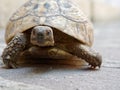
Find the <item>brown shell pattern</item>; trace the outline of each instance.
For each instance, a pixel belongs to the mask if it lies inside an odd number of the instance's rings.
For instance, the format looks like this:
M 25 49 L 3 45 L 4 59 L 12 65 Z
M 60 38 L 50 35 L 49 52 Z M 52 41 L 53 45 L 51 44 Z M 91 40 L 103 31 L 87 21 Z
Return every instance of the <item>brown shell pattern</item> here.
M 20 32 L 23 32 L 28 29 L 38 25 L 45 25 L 53 27 L 67 34 L 89 46 L 91 46 L 93 42 L 93 29 L 91 24 L 87 18 L 79 8 L 78 8 L 72 3 L 68 0 L 30 0 L 27 2 L 22 6 L 13 14 L 8 23 L 6 30 L 5 38 L 7 43 L 11 40 L 14 36 L 15 35 Z

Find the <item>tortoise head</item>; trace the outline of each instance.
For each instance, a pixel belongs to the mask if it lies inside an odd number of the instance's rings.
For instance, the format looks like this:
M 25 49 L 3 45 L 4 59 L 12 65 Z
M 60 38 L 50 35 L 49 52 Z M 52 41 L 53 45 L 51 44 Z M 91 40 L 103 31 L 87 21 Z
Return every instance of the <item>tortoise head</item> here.
M 31 39 L 30 40 L 33 45 L 42 46 L 40 47 L 50 46 L 54 46 L 54 39 L 53 32 L 52 28 L 51 28 L 47 26 L 37 26 L 33 28 L 31 34 Z

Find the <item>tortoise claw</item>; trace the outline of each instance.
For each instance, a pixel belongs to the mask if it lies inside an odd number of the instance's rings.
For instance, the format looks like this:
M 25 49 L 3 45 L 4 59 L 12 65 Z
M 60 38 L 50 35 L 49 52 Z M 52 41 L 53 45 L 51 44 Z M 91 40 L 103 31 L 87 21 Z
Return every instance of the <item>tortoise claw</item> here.
M 92 66 L 92 64 L 90 68 L 92 69 L 96 69 L 96 66 Z
M 17 63 L 7 59 L 7 60 L 4 59 L 3 61 L 5 65 L 5 68 L 10 69 L 11 68 L 15 68 L 13 69 L 17 68 L 18 64 L 17 66 Z
M 11 62 L 10 64 L 12 68 L 16 69 L 17 67 L 18 66 L 16 62 Z
M 92 58 L 94 59 L 89 59 L 88 64 L 89 62 L 90 68 L 95 69 L 98 67 L 100 69 L 102 63 L 102 59 L 101 55 L 97 54 L 96 57 Z
M 96 69 L 98 66 L 99 70 L 101 66 L 99 65 L 93 65 L 89 64 L 90 68 L 92 69 Z

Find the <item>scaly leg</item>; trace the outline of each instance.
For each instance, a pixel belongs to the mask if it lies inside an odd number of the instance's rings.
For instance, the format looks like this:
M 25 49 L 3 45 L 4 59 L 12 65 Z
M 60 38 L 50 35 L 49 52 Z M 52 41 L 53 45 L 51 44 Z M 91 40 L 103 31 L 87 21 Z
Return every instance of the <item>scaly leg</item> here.
M 25 49 L 26 43 L 27 39 L 26 41 L 26 36 L 22 33 L 17 34 L 10 42 L 9 42 L 7 46 L 4 50 L 2 54 L 3 61 L 7 68 L 17 68 L 17 62 L 16 64 L 17 60 L 17 59 L 20 53 Z
M 91 64 L 91 68 L 96 69 L 94 68 L 99 67 L 99 69 L 102 63 L 102 56 L 98 53 L 94 51 L 87 46 L 83 45 L 76 45 L 72 47 L 69 45 L 63 45 L 65 46 L 61 45 L 60 44 L 60 48 L 62 48 L 66 51 L 74 55 L 75 55 L 80 58 L 85 60 L 85 61 L 89 63 L 90 66 Z

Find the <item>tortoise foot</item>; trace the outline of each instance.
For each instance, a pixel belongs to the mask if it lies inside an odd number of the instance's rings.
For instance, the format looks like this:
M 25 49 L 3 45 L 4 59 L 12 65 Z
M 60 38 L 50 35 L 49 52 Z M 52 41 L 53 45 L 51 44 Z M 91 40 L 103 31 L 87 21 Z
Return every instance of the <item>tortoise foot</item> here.
M 6 68 L 17 68 L 17 66 L 18 66 L 16 62 L 17 62 L 17 59 L 20 53 L 25 47 L 25 42 L 26 44 L 25 38 L 23 34 L 19 34 L 17 35 L 9 42 L 7 46 L 4 50 L 2 54 L 3 62 L 5 64 Z
M 89 64 L 91 69 L 96 69 L 97 67 L 100 68 L 101 67 L 102 59 L 101 54 L 100 56 L 97 52 L 96 54 L 93 54 L 96 56 L 91 56 L 91 58 L 90 58 L 87 60 L 86 60 Z
M 100 69 L 102 62 L 102 56 L 98 53 L 93 50 L 89 47 L 84 45 L 80 45 L 72 46 L 75 48 L 71 48 L 68 44 L 67 46 L 65 46 L 67 51 L 76 56 L 86 61 L 91 67 L 91 68 L 96 69 L 94 68 L 99 67 Z

